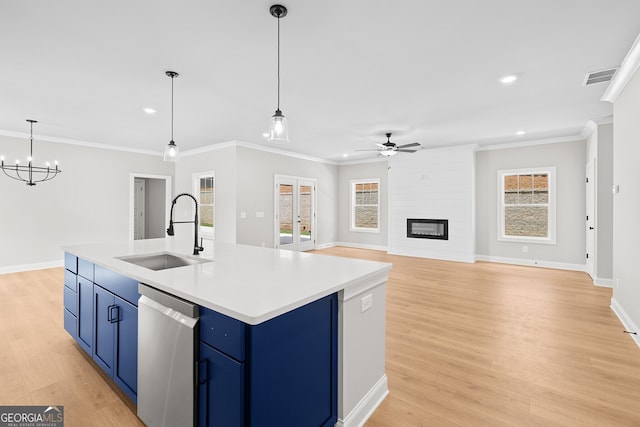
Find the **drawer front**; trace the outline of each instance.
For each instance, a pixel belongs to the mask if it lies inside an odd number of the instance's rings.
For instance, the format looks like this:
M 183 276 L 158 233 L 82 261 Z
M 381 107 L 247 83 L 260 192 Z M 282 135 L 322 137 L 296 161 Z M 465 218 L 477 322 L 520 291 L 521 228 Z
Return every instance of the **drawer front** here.
M 75 316 L 79 315 L 78 314 L 77 305 L 77 293 L 73 291 L 69 288 L 65 286 L 64 289 L 64 305 L 65 309 Z
M 76 275 L 78 271 L 77 266 L 77 257 L 71 254 L 67 253 L 65 253 L 65 269 L 70 271 Z
M 74 292 L 77 292 L 77 275 L 72 272 L 68 270 L 64 270 L 64 284 L 66 288 L 68 288 Z
M 77 339 L 77 318 L 71 313 L 68 310 L 64 309 L 64 329 L 75 339 Z
M 129 278 L 106 268 L 96 265 L 95 268 L 95 278 L 94 282 L 102 287 L 132 304 L 137 307 L 139 297 L 137 280 Z
M 78 274 L 83 277 L 93 282 L 94 280 L 94 264 L 79 257 L 78 262 Z
M 245 361 L 245 347 L 246 325 L 242 322 L 204 307 L 200 307 L 200 340 L 208 344 L 214 348 L 230 356 L 239 361 Z

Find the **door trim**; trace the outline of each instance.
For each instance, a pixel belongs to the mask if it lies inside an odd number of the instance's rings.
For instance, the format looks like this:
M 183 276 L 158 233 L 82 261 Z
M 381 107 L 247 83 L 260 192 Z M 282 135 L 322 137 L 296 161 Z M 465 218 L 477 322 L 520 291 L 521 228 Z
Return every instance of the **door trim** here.
M 129 215 L 128 213 L 129 220 L 129 240 L 134 241 L 134 226 L 135 204 L 135 178 L 146 178 L 161 179 L 165 181 L 165 198 L 166 202 L 165 211 L 165 219 L 170 218 L 170 202 L 172 199 L 172 177 L 167 175 L 160 175 L 140 173 L 129 173 Z
M 273 187 L 274 195 L 274 248 L 280 249 L 279 193 L 278 188 L 280 183 L 287 184 L 292 184 L 294 187 L 294 194 L 298 194 L 300 185 L 306 185 L 311 184 L 313 187 L 313 197 L 311 201 L 312 206 L 311 219 L 311 247 L 304 250 L 315 250 L 317 239 L 317 179 L 297 176 L 274 174 L 274 183 Z M 299 250 L 297 241 L 292 249 Z M 296 240 L 294 232 L 294 241 Z

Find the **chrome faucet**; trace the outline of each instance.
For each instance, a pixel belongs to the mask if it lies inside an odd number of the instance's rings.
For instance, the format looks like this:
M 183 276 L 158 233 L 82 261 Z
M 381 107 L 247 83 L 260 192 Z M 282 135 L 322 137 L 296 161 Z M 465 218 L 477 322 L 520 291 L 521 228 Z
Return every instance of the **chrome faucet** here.
M 169 227 L 166 231 L 169 236 L 173 236 L 174 234 L 173 224 L 184 223 L 193 223 L 195 229 L 194 248 L 193 255 L 199 255 L 200 252 L 204 250 L 202 243 L 202 238 L 200 241 L 200 245 L 198 245 L 198 233 L 199 229 L 198 212 L 198 203 L 195 197 L 188 193 L 182 193 L 173 198 L 170 214 L 170 218 Z M 173 221 L 173 210 L 177 200 L 183 196 L 188 196 L 194 201 L 195 205 L 195 216 L 193 221 Z

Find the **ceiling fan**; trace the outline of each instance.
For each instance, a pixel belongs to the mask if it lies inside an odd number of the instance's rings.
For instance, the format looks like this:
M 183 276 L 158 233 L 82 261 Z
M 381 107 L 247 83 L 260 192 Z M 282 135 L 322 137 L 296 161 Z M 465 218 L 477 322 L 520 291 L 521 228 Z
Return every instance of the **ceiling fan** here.
M 415 153 L 418 149 L 407 149 L 410 147 L 418 147 L 422 144 L 416 142 L 416 143 L 405 144 L 399 146 L 389 140 L 392 134 L 393 133 L 386 133 L 387 142 L 380 144 L 376 144 L 379 148 L 375 149 L 371 149 L 357 150 L 355 151 L 378 151 L 381 155 L 389 157 L 395 155 L 399 152 Z

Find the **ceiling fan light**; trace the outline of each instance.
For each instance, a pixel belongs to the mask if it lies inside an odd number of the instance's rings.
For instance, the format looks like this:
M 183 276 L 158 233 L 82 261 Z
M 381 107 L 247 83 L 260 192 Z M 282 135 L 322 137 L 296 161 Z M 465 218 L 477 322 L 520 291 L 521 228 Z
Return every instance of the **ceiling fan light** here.
M 380 151 L 380 154 L 386 157 L 390 157 L 396 155 L 397 153 L 397 151 L 393 150 L 383 150 L 385 151 Z
M 164 155 L 164 161 L 167 162 L 178 162 L 179 160 L 179 148 L 175 143 L 173 140 L 170 143 L 165 146 Z
M 269 130 L 268 141 L 274 143 L 288 143 L 289 141 L 288 128 L 287 119 L 278 108 L 272 117 L 270 123 Z

